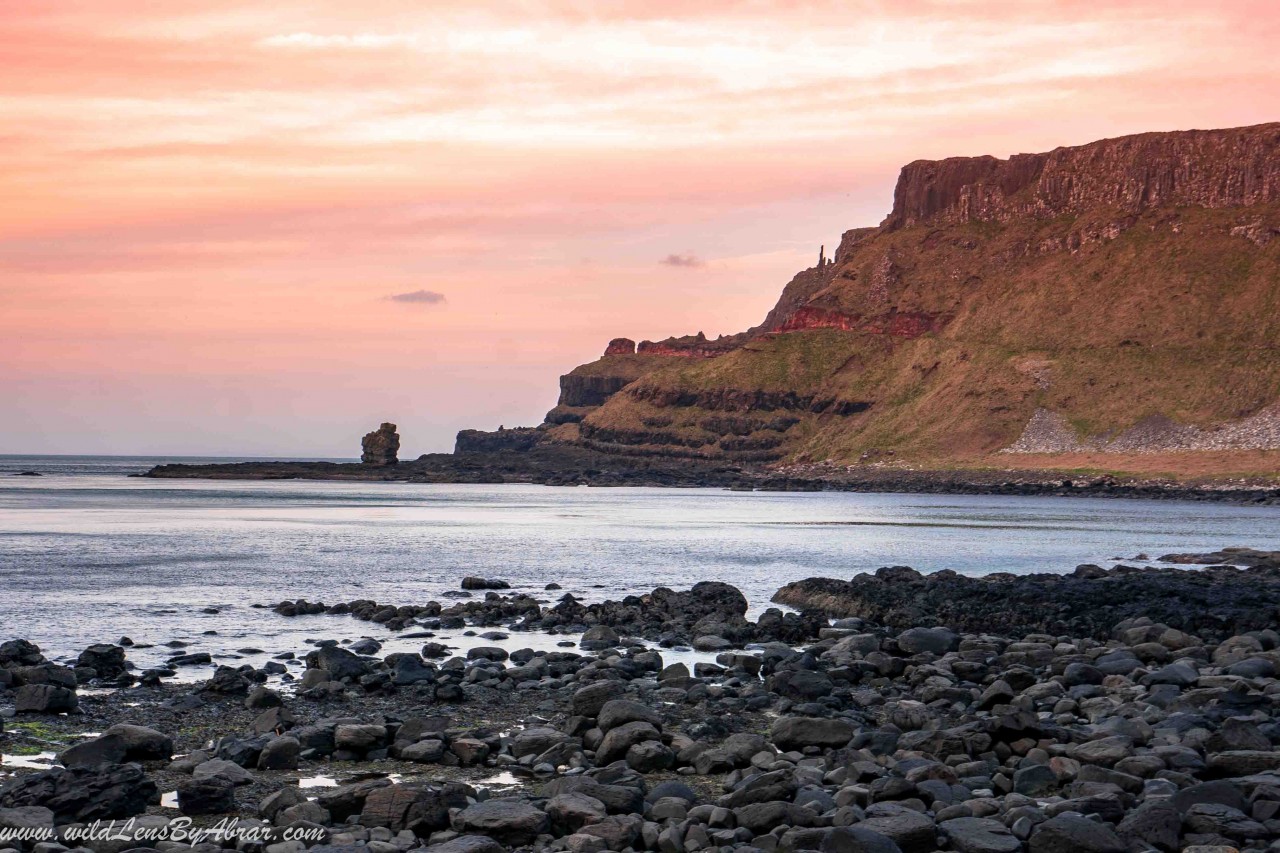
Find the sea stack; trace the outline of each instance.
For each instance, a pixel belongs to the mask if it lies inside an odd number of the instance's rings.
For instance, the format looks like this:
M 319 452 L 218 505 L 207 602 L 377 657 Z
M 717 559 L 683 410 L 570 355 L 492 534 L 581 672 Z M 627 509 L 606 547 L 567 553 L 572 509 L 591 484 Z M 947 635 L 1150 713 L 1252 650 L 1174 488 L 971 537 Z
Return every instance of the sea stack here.
M 365 435 L 362 441 L 362 463 L 370 465 L 384 466 L 397 464 L 400 441 L 396 424 L 392 423 L 382 423 L 378 429 Z

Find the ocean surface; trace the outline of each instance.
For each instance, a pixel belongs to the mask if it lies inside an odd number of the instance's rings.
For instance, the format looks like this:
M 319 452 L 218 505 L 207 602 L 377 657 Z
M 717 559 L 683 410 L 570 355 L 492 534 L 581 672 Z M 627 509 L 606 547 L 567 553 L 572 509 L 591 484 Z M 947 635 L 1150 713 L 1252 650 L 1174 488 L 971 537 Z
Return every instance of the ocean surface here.
M 173 653 L 159 644 L 180 639 L 196 650 L 257 662 L 280 651 L 306 651 L 305 639 L 375 637 L 391 652 L 419 647 L 423 640 L 395 641 L 381 627 L 342 616 L 283 617 L 253 606 L 301 597 L 333 603 L 362 597 L 397 605 L 439 600 L 468 574 L 499 578 L 549 599 L 564 593 L 542 591 L 550 581 L 588 602 L 642 592 L 662 585 L 681 590 L 700 580 L 722 580 L 740 587 L 758 613 L 781 584 L 810 576 L 847 577 L 886 565 L 910 565 L 924 571 L 948 568 L 973 576 L 993 572 L 1068 572 L 1078 565 L 1236 545 L 1280 549 L 1280 509 L 1207 503 L 1064 498 L 825 493 L 746 493 L 723 490 L 310 482 L 153 481 L 128 476 L 169 458 L 0 456 L 0 640 L 25 636 L 54 657 L 73 656 L 89 644 L 126 637 L 157 648 L 131 650 L 129 659 L 145 667 Z M 550 647 L 563 637 L 517 634 L 500 646 Z M 493 642 L 444 631 L 441 640 L 461 648 Z

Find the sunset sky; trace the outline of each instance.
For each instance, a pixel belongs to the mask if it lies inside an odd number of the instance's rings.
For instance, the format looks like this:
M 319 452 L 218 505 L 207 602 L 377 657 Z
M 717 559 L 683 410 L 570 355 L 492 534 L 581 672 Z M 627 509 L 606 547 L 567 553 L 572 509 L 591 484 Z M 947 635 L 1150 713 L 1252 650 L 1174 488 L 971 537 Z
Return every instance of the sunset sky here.
M 965 2 L 474 2 L 304 0 L 0 0 L 0 452 L 358 456 L 360 435 L 387 419 L 400 424 L 403 456 L 450 448 L 458 428 L 537 423 L 556 400 L 558 374 L 599 355 L 609 338 L 732 333 L 761 321 L 787 280 L 848 228 L 877 224 L 889 210 L 897 168 L 913 159 L 1036 151 L 1139 131 L 1234 126 L 1280 120 L 1280 14 L 1274 2 Z

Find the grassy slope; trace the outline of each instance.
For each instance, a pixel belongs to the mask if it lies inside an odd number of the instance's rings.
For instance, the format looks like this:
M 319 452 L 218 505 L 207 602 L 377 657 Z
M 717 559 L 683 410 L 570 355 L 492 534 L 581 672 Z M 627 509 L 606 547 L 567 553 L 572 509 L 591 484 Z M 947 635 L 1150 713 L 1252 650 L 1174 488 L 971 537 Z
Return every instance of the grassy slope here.
M 1246 211 L 1189 209 L 1141 217 L 1115 239 L 1087 243 L 1077 252 L 1038 249 L 1073 232 L 1098 233 L 1120 217 L 1103 212 L 1090 219 L 1058 219 L 1007 226 L 980 224 L 916 228 L 875 235 L 845 257 L 828 284 L 805 296 L 810 305 L 866 316 L 882 313 L 887 306 L 871 282 L 887 256 L 896 270 L 887 298 L 896 310 L 940 313 L 954 317 L 941 332 L 910 340 L 866 333 L 816 330 L 759 338 L 729 355 L 708 361 L 645 360 L 637 386 L 781 390 L 874 403 L 870 412 L 856 416 L 807 415 L 787 433 L 789 460 L 852 462 L 867 450 L 894 450 L 899 459 L 946 465 L 991 462 L 991 453 L 1014 440 L 1038 405 L 1064 414 L 1085 434 L 1118 432 L 1151 415 L 1162 414 L 1181 422 L 1208 425 L 1250 414 L 1280 398 L 1280 238 L 1263 247 L 1227 233 L 1233 224 L 1256 219 L 1280 223 L 1280 211 L 1274 206 Z M 595 425 L 638 430 L 657 417 L 695 435 L 707 413 L 696 408 L 661 410 L 620 394 L 588 418 Z

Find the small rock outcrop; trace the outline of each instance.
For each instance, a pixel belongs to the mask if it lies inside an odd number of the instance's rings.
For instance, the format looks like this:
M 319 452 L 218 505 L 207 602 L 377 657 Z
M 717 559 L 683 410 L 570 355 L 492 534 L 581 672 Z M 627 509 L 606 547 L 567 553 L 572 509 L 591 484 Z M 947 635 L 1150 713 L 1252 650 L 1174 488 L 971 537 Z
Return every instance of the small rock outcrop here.
M 383 422 L 378 429 L 365 435 L 362 440 L 362 463 L 372 465 L 385 466 L 397 464 L 400 439 L 397 430 L 396 424 Z

